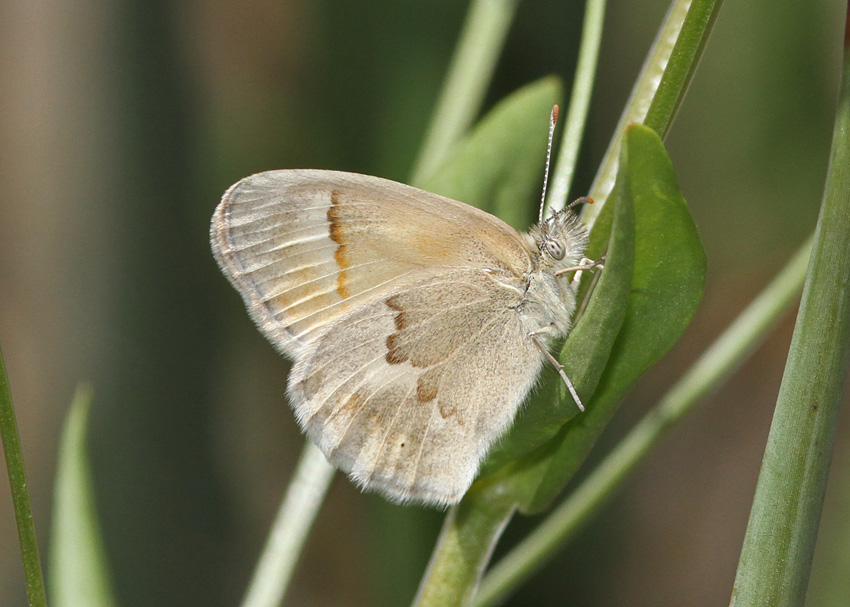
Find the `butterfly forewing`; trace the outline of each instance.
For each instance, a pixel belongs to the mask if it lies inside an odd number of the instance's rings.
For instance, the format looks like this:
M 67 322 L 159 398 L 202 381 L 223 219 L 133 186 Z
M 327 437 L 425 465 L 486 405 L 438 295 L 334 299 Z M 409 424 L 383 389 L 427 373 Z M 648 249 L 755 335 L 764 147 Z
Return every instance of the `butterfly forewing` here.
M 528 270 L 529 260 L 517 233 L 503 222 L 468 205 L 387 180 L 355 174 L 313 170 L 286 170 L 261 173 L 242 180 L 227 191 L 212 220 L 213 250 L 225 274 L 241 294 L 252 317 L 262 331 L 278 349 L 293 358 L 327 326 L 358 306 L 442 268 L 463 266 L 490 267 L 522 274 Z

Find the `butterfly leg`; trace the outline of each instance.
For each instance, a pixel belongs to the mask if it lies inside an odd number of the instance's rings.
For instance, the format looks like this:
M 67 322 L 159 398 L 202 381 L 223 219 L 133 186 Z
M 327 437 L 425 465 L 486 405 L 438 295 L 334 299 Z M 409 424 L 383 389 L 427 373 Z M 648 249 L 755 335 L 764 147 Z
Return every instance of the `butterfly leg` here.
M 604 255 L 597 260 L 591 260 L 587 258 L 582 258 L 577 265 L 560 269 L 555 272 L 555 276 L 570 272 L 579 272 L 593 269 L 597 267 L 602 269 L 604 266 L 605 257 Z
M 565 373 L 564 368 L 554 356 L 550 353 L 548 349 L 539 339 L 536 334 L 538 331 L 530 333 L 530 337 L 535 345 L 544 355 L 547 359 L 555 368 L 566 385 L 580 411 L 584 412 L 585 410 L 581 400 L 576 391 L 574 386 L 569 378 Z M 540 331 L 544 331 L 547 329 L 542 329 Z
M 575 272 L 570 285 L 574 293 L 576 293 L 582 277 L 582 272 L 586 270 L 590 270 L 594 268 L 604 268 L 605 255 L 603 255 L 597 260 L 591 260 L 587 258 L 583 258 L 580 260 L 578 265 L 562 269 L 555 272 L 555 276 L 568 272 L 573 271 Z

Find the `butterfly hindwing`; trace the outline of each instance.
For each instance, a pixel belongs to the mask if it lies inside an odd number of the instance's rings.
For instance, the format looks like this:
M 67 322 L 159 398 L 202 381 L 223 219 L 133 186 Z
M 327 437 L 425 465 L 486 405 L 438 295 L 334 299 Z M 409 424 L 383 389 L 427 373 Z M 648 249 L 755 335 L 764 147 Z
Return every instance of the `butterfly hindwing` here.
M 456 502 L 469 487 L 488 448 L 508 426 L 537 375 L 542 360 L 513 308 L 522 295 L 503 284 L 506 275 L 465 269 L 430 276 L 359 307 L 329 328 L 326 336 L 317 340 L 292 369 L 289 392 L 300 424 L 331 460 L 367 489 L 378 490 L 394 500 L 444 504 Z

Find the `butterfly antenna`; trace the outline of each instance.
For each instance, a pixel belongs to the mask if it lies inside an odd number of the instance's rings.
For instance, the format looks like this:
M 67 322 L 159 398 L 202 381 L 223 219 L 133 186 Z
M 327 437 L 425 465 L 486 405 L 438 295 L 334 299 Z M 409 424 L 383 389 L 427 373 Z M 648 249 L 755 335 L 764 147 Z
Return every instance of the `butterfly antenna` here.
M 570 209 L 581 204 L 594 204 L 594 200 L 589 197 L 581 197 L 566 205 L 565 210 Z
M 558 117 L 559 111 L 559 105 L 554 105 L 550 115 L 547 150 L 543 185 L 543 189 L 539 211 L 538 223 L 542 223 L 544 211 L 549 174 L 554 132 Z

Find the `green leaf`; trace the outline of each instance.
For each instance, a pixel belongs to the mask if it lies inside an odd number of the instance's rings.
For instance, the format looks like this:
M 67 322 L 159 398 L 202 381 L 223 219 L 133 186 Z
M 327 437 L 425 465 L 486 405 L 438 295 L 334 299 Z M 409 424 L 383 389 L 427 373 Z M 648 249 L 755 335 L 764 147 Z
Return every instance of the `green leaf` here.
M 551 110 L 563 94 L 560 79 L 548 77 L 520 89 L 498 103 L 477 125 L 469 134 L 452 147 L 443 161 L 427 180 L 416 186 L 469 204 L 493 213 L 517 229 L 525 229 L 536 217 L 542 186 L 547 143 L 547 122 Z
M 115 603 L 102 540 L 95 510 L 91 476 L 85 444 L 88 415 L 91 403 L 91 391 L 82 386 L 77 391 L 66 419 L 61 438 L 54 494 L 49 570 L 51 601 L 52 607 L 113 607 Z
M 679 190 L 672 164 L 660 139 L 654 131 L 641 125 L 631 125 L 624 139 L 617 182 L 628 190 L 635 209 L 636 233 L 633 283 L 623 324 L 604 372 L 586 413 L 576 417 L 562 427 L 555 439 L 528 457 L 521 465 L 528 469 L 525 485 L 537 489 L 522 496 L 520 509 L 525 512 L 534 512 L 544 509 L 569 481 L 613 415 L 623 398 L 639 377 L 659 359 L 678 339 L 688 324 L 701 298 L 705 279 L 705 254 L 685 201 Z

